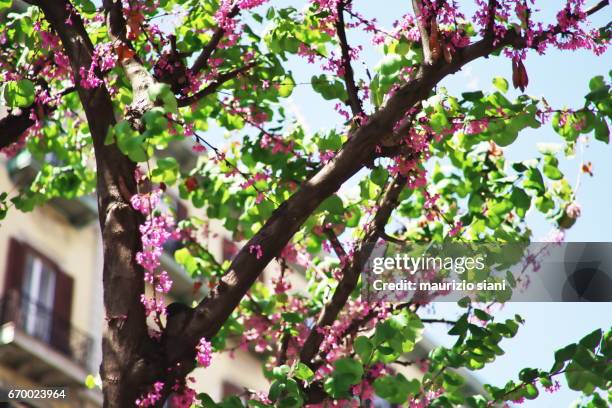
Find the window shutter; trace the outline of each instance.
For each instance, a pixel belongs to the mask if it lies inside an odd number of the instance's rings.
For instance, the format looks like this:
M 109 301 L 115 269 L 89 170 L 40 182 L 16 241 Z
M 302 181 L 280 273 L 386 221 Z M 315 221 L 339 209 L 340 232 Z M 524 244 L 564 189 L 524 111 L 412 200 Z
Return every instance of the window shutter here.
M 20 320 L 20 295 L 25 266 L 25 248 L 23 244 L 15 238 L 11 238 L 9 242 L 8 252 L 5 276 L 4 289 L 2 296 L 2 303 L 0 321 L 2 323 L 9 321 L 16 322 Z
M 70 335 L 71 331 L 71 325 L 70 323 L 74 283 L 72 278 L 56 267 L 56 275 L 55 290 L 53 310 L 53 323 L 51 339 L 52 344 L 58 349 L 68 355 L 71 355 Z
M 12 237 L 9 242 L 8 255 L 8 261 L 6 267 L 6 271 L 4 287 L 4 295 L 9 295 L 12 290 L 20 291 L 21 289 L 25 265 L 25 249 L 22 243 Z

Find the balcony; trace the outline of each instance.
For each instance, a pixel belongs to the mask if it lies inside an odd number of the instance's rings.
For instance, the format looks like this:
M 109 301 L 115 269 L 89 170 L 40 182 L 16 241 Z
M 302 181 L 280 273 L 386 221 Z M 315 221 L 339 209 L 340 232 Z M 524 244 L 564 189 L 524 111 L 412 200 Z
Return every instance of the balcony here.
M 81 227 L 86 225 L 91 221 L 95 219 L 97 215 L 97 204 L 93 195 L 88 195 L 75 198 L 70 200 L 59 197 L 49 200 L 48 204 L 65 217 L 67 221 L 76 227 Z M 25 149 L 7 162 L 7 169 L 12 182 L 17 186 L 22 187 L 29 186 L 35 178 L 40 170 L 41 164 L 28 152 Z M 45 159 L 53 162 L 54 158 L 51 156 Z
M 82 384 L 86 376 L 93 369 L 88 365 L 93 345 L 93 339 L 83 332 L 71 326 L 70 322 L 63 320 L 51 310 L 17 292 L 13 292 L 0 299 L 0 365 L 10 367 L 34 381 L 51 386 L 65 386 Z

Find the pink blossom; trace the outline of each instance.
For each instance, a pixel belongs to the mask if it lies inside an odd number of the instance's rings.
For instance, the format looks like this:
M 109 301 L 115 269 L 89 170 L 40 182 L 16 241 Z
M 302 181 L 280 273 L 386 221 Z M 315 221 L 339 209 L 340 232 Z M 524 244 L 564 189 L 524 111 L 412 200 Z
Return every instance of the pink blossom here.
M 187 408 L 191 407 L 194 402 L 196 398 L 196 391 L 188 386 L 184 385 L 182 388 L 181 392 L 177 392 L 173 393 L 170 399 L 172 407 L 179 408 Z
M 92 64 L 88 70 L 85 69 L 85 67 L 79 67 L 79 74 L 81 78 L 80 85 L 85 89 L 92 89 L 96 88 L 102 84 L 102 80 L 97 77 L 95 71 L 95 62 L 92 62 Z
M 156 208 L 159 203 L 161 191 L 160 190 L 156 190 L 152 192 L 147 194 L 136 194 L 129 200 L 133 208 L 138 211 L 145 215 L 151 214 L 152 209 Z M 139 173 L 135 175 L 138 179 L 142 179 L 140 171 Z
M 203 336 L 199 342 L 198 346 L 196 348 L 196 353 L 197 351 L 196 358 L 198 364 L 204 367 L 209 367 L 211 363 L 212 359 L 212 347 L 211 343 L 207 341 Z
M 145 316 L 154 315 L 158 315 L 156 314 L 165 315 L 166 313 L 166 309 L 164 304 L 163 299 L 149 298 L 142 294 L 140 298 L 141 302 L 145 308 Z
M 550 394 L 557 392 L 561 387 L 559 381 L 555 381 L 551 386 L 547 387 L 545 387 L 545 391 L 548 393 L 552 393 Z
M 151 407 L 156 406 L 157 402 L 161 400 L 161 393 L 164 387 L 164 383 L 159 381 L 158 381 L 153 384 L 152 388 L 146 395 L 142 396 L 135 401 L 137 407 Z
M 449 236 L 451 237 L 455 236 L 460 232 L 463 227 L 463 225 L 462 221 L 457 221 L 454 226 L 453 226 L 449 232 Z
M 172 280 L 169 277 L 167 272 L 166 271 L 162 271 L 156 278 L 157 283 L 155 286 L 155 290 L 162 293 L 168 293 L 170 290 L 173 284 Z
M 263 251 L 261 245 L 250 245 L 249 249 L 249 253 L 254 254 L 255 254 L 256 259 L 261 259 L 263 256 Z

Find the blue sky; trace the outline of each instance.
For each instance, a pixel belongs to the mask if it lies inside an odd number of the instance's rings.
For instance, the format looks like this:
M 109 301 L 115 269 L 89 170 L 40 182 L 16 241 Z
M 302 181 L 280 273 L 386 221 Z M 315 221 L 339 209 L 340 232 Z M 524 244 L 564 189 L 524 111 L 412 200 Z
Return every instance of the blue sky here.
M 527 321 L 516 337 L 503 343 L 506 354 L 475 374 L 480 381 L 500 386 L 510 379 L 516 379 L 519 371 L 526 366 L 547 369 L 552 365 L 554 350 L 576 341 L 594 329 L 611 327 L 612 309 L 610 303 L 512 303 L 506 305 L 496 316 L 502 320 L 519 312 Z M 595 75 L 606 75 L 612 67 L 610 51 L 599 57 L 587 52 L 563 52 L 553 51 L 544 56 L 529 55 L 526 62 L 530 83 L 526 93 L 536 96 L 545 96 L 552 107 L 579 107 L 584 101 L 583 97 L 588 91 L 588 81 Z M 583 209 L 582 216 L 565 237 L 569 241 L 612 241 L 612 190 L 609 183 L 612 178 L 612 146 L 591 142 L 584 154 L 585 160 L 593 162 L 594 178 L 584 175 L 577 198 Z M 477 89 L 492 90 L 491 79 L 497 75 L 511 79 L 511 63 L 502 57 L 477 61 L 469 65 L 456 75 L 445 80 L 443 84 L 454 94 Z M 334 127 L 340 118 L 333 109 L 333 105 L 321 100 L 309 86 L 297 86 L 290 100 L 312 131 Z M 506 151 L 507 156 L 514 161 L 535 157 L 537 143 L 561 142 L 560 137 L 547 125 L 539 129 L 525 131 L 520 135 L 515 147 Z M 355 8 L 369 17 L 376 17 L 383 26 L 390 27 L 393 20 L 405 12 L 410 2 L 403 0 L 354 0 Z M 528 407 L 568 407 L 579 394 L 569 389 L 561 378 L 562 389 L 554 394 L 542 393 L 537 400 L 524 403 Z M 372 68 L 381 55 L 380 51 L 369 44 L 368 37 L 359 32 L 348 32 L 349 42 L 365 45 L 360 59 Z M 318 65 L 310 66 L 293 60 L 291 66 L 296 82 L 308 82 L 311 76 L 318 73 Z M 532 212 L 528 218 L 535 239 L 545 237 L 551 229 L 550 224 L 541 216 Z M 577 158 L 561 160 L 560 167 L 574 185 L 581 160 Z M 446 335 L 447 328 L 439 325 L 427 328 L 427 334 L 441 344 L 450 344 L 451 338 Z M 460 313 L 458 307 L 448 303 L 435 305 L 431 314 L 452 318 Z M 545 14 L 549 22 L 564 1 L 547 1 Z M 593 25 L 598 27 L 607 23 L 611 17 L 609 11 L 593 17 Z M 299 8 L 306 2 L 291 0 L 279 0 L 278 5 L 292 4 Z M 356 72 L 363 78 L 362 64 L 356 63 Z M 474 4 L 460 0 L 460 4 Z M 519 95 L 514 90 L 510 95 Z

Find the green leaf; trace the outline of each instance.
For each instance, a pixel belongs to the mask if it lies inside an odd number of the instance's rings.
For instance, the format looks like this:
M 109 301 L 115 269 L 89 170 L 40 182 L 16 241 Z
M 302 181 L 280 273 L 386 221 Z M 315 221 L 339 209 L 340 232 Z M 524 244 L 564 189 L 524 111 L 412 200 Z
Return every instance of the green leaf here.
M 484 311 L 480 309 L 474 309 L 474 313 L 476 317 L 482 321 L 487 321 L 492 320 L 492 316 Z
M 536 191 L 540 195 L 544 194 L 545 188 L 543 178 L 541 172 L 536 168 L 529 168 L 525 173 L 527 177 L 523 184 L 526 189 L 531 189 Z
M 468 296 L 464 296 L 464 297 L 460 299 L 457 303 L 460 307 L 465 308 L 466 308 L 470 305 L 471 301 L 470 297 Z
M 591 395 L 595 390 L 597 388 L 604 387 L 606 382 L 604 378 L 592 371 L 590 366 L 583 365 L 577 361 L 573 361 L 566 367 L 565 376 L 569 387 L 573 390 L 580 391 L 587 395 Z
M 321 75 L 317 76 L 313 76 L 311 79 L 311 84 L 314 90 L 318 93 L 322 95 L 324 99 L 329 100 L 338 99 L 342 100 L 346 100 L 347 96 L 346 91 L 344 85 L 340 81 L 333 77 L 329 75 Z
M 33 82 L 27 79 L 23 79 L 18 81 L 10 81 L 6 83 L 4 90 L 4 96 L 7 106 L 12 107 L 28 107 L 34 102 L 35 96 L 35 88 Z
M 523 368 L 519 373 L 519 379 L 522 381 L 526 383 L 530 383 L 531 382 L 537 378 L 539 373 L 537 369 L 529 368 Z
M 295 87 L 295 82 L 292 77 L 292 76 L 289 75 L 285 77 L 284 78 L 278 88 L 279 96 L 284 97 L 288 97 L 292 94 L 293 90 Z
M 354 345 L 354 349 L 357 354 L 361 359 L 364 364 L 368 364 L 373 352 L 374 346 L 368 337 L 364 336 L 360 336 L 355 339 Z
M 524 390 L 524 395 L 526 399 L 532 400 L 538 397 L 539 393 L 537 387 L 533 384 L 530 383 L 525 385 Z
M 466 92 L 461 94 L 461 95 L 464 100 L 474 102 L 479 101 L 484 97 L 484 93 L 481 91 L 477 91 L 473 92 Z
M 531 204 L 531 199 L 527 193 L 522 189 L 518 187 L 514 187 L 512 191 L 510 198 L 510 200 L 514 206 L 516 213 L 521 217 L 525 217 L 526 213 L 529 209 Z
M 587 348 L 588 349 L 594 350 L 600 343 L 602 338 L 603 333 L 601 329 L 597 329 L 592 332 L 584 337 L 579 341 L 579 344 Z
M 160 183 L 162 182 L 166 184 L 171 185 L 175 183 L 178 177 L 179 171 L 179 165 L 175 158 L 171 157 L 166 158 L 162 158 L 157 160 L 156 166 L 151 172 L 151 180 L 156 183 Z
M 440 134 L 449 124 L 449 122 L 446 116 L 443 112 L 439 111 L 430 116 L 430 125 L 435 133 Z
M 275 402 L 280 397 L 281 393 L 285 390 L 286 386 L 286 384 L 280 380 L 275 380 L 270 387 L 268 395 L 268 398 L 273 402 Z
M 219 406 L 214 401 L 208 394 L 204 393 L 197 394 L 197 398 L 202 406 L 202 408 L 216 408 Z
M 115 138 L 118 148 L 134 162 L 139 162 L 146 161 L 148 157 L 144 149 L 143 144 L 146 136 L 140 134 L 134 130 L 126 120 L 118 122 L 114 127 Z
M 407 400 L 410 395 L 414 395 L 420 391 L 420 383 L 417 379 L 407 380 L 405 376 L 401 374 L 393 376 L 390 375 L 377 378 L 373 383 L 374 389 L 377 395 L 393 404 L 402 404 L 407 401 Z
M 402 57 L 396 54 L 391 54 L 385 56 L 381 61 L 374 69 L 378 72 L 383 76 L 388 77 L 396 73 L 401 69 L 402 65 Z
M 508 82 L 505 78 L 501 77 L 495 77 L 492 82 L 495 87 L 500 91 L 504 93 L 506 93 L 508 89 Z
M 324 384 L 324 390 L 334 398 L 340 398 L 348 396 L 348 391 L 352 385 L 354 385 L 360 382 L 363 375 L 363 367 L 359 362 L 350 358 L 341 358 L 334 363 L 334 370 L 331 377 L 326 380 Z
M 594 125 L 595 135 L 595 139 L 601 141 L 605 143 L 609 143 L 610 139 L 610 132 L 609 127 L 605 119 L 601 117 L 599 117 L 595 120 Z
M 559 170 L 558 165 L 558 161 L 553 155 L 546 154 L 544 157 L 543 173 L 551 180 L 559 180 L 563 178 L 563 173 Z
M 503 147 L 509 146 L 511 144 L 516 140 L 518 136 L 518 132 L 510 127 L 507 127 L 502 130 L 497 132 L 493 135 L 493 141 L 500 146 Z
M 591 91 L 595 91 L 606 86 L 603 76 L 599 75 L 594 77 L 589 81 L 589 88 Z
M 282 319 L 287 322 L 296 324 L 301 323 L 304 319 L 302 315 L 296 312 L 282 312 L 281 315 Z
M 386 181 L 387 181 L 389 174 L 387 170 L 381 167 L 377 167 L 371 172 L 370 177 L 373 183 L 377 184 L 375 185 L 383 186 Z
M 341 198 L 335 194 L 324 200 L 320 206 L 320 210 L 328 212 L 332 214 L 342 214 L 344 209 L 344 205 Z
M 554 354 L 555 362 L 552 367 L 550 371 L 555 372 L 561 369 L 565 364 L 565 362 L 573 358 L 577 348 L 577 344 L 574 343 L 556 351 Z
M 88 374 L 85 380 L 85 384 L 88 389 L 92 389 L 96 388 L 97 385 L 98 387 L 98 382 L 94 376 L 90 374 Z
M 96 12 L 96 7 L 92 1 L 88 0 L 79 0 L 75 3 L 79 4 L 80 7 L 83 12 L 87 14 L 92 14 Z
M 314 375 L 314 373 L 306 364 L 299 362 L 296 368 L 295 372 L 295 376 L 300 379 L 306 381 L 310 380 Z
M 288 374 L 289 374 L 290 368 L 288 365 L 280 365 L 282 366 L 275 367 L 273 368 L 272 373 L 273 378 L 275 378 L 282 381 L 286 379 Z
M 363 374 L 363 368 L 361 364 L 357 361 L 353 359 L 349 358 L 341 358 L 334 363 L 336 373 L 343 374 L 347 374 L 353 376 L 353 383 L 357 383 L 361 378 Z
M 473 192 L 470 196 L 469 200 L 468 201 L 468 207 L 471 213 L 480 213 L 482 210 L 484 202 L 482 198 L 481 197 L 479 192 Z
M 449 330 L 448 334 L 451 335 L 455 335 L 460 336 L 466 334 L 468 329 L 468 317 L 467 313 L 461 316 L 457 321 L 453 327 Z

